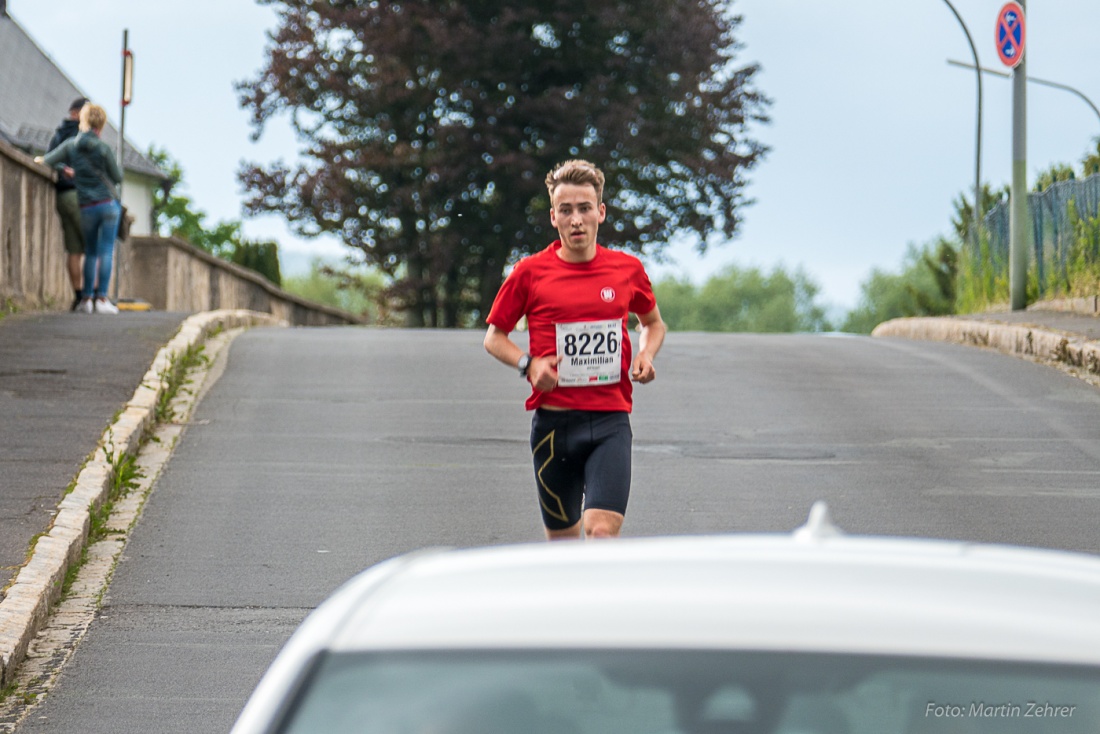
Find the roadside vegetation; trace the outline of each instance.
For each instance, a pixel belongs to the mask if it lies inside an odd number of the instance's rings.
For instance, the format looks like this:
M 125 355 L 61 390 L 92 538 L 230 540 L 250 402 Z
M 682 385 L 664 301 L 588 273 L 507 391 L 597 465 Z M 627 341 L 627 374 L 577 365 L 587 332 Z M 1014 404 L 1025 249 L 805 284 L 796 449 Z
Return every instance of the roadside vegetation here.
M 666 277 L 653 284 L 665 320 L 673 330 L 723 332 L 815 332 L 835 330 L 868 334 L 881 322 L 900 317 L 979 312 L 1003 306 L 1009 299 L 1007 259 L 998 263 L 987 228 L 980 229 L 976 250 L 971 237 L 973 200 L 961 193 L 955 200 L 949 235 L 939 235 L 920 245 L 911 244 L 896 270 L 874 269 L 861 284 L 859 303 L 843 316 L 830 318 L 819 298 L 820 288 L 808 272 L 777 266 L 770 271 L 730 266 L 698 285 L 685 277 Z M 307 274 L 283 278 L 282 288 L 304 298 L 358 315 L 367 323 L 394 326 L 406 325 L 400 299 L 394 296 L 395 280 L 376 268 L 360 264 L 337 267 L 314 259 Z M 1072 233 L 1072 243 L 1062 260 L 1029 267 L 1027 300 L 1082 297 L 1100 294 L 1100 213 L 1080 214 L 1074 201 L 1068 202 L 1064 227 Z M 1039 174 L 1033 191 L 1042 192 L 1057 183 L 1100 173 L 1100 142 L 1097 138 L 1097 149 L 1084 156 L 1079 169 L 1060 163 Z M 1008 187 L 995 189 L 985 184 L 980 207 L 983 215 L 1008 201 Z M 196 239 L 212 243 L 234 229 L 221 222 L 213 231 Z M 180 218 L 192 227 L 204 227 L 201 215 Z M 479 326 L 476 312 L 466 315 L 459 326 Z
M 801 270 L 791 273 L 779 266 L 767 274 L 756 268 L 742 269 L 732 266 L 711 277 L 702 286 L 697 286 L 687 279 L 666 278 L 654 284 L 654 291 L 663 317 L 670 329 L 682 331 L 737 332 L 781 332 L 826 331 L 832 328 L 825 317 L 824 310 L 816 301 L 820 287 Z
M 730 266 L 698 285 L 685 277 L 666 277 L 653 284 L 663 316 L 672 330 L 724 332 L 816 332 L 838 330 L 853 333 L 870 333 L 876 325 L 893 318 L 979 312 L 1002 306 L 1009 301 L 1007 261 L 999 262 L 992 251 L 990 232 L 982 227 L 976 250 L 971 237 L 973 198 L 961 193 L 956 199 L 948 235 L 939 235 L 920 245 L 911 244 L 896 270 L 874 269 L 860 285 L 860 299 L 855 308 L 839 317 L 827 315 L 827 305 L 820 303 L 820 287 L 808 273 L 779 266 L 768 271 Z M 391 280 L 378 270 L 357 268 L 338 269 L 316 260 L 307 275 L 285 279 L 284 288 L 303 297 L 360 315 L 369 323 L 404 325 L 398 305 L 389 298 Z M 1100 213 L 1082 217 L 1071 200 L 1066 215 L 1067 228 L 1073 232 L 1073 242 L 1063 262 L 1047 262 L 1044 268 L 1029 268 L 1028 303 L 1043 298 L 1083 297 L 1100 294 Z M 1061 163 L 1039 174 L 1033 191 L 1040 192 L 1059 182 L 1100 173 L 1100 138 L 1096 150 L 1085 156 L 1078 170 Z M 1008 201 L 1008 187 L 995 189 L 986 183 L 982 193 L 981 211 L 983 216 Z M 476 326 L 474 318 L 465 325 Z
M 867 334 L 879 323 L 897 317 L 979 312 L 1005 306 L 1010 301 L 1008 257 L 996 248 L 991 232 L 984 226 L 979 230 L 976 248 L 971 235 L 973 201 L 962 194 L 956 199 L 951 236 L 938 238 L 922 247 L 911 246 L 897 273 L 875 270 L 861 286 L 861 302 L 848 316 L 842 328 L 847 331 Z M 1080 212 L 1076 201 L 1070 199 L 1065 206 L 1049 214 L 1047 228 L 1057 226 L 1063 249 L 1057 252 L 1044 248 L 1043 262 L 1036 262 L 1033 253 L 1029 264 L 1026 297 L 1028 303 L 1041 299 L 1084 297 L 1100 294 L 1100 211 Z M 1032 192 L 1044 192 L 1059 183 L 1100 174 L 1100 138 L 1096 138 L 1094 149 L 1086 153 L 1077 169 L 1067 164 L 1056 164 L 1039 174 Z M 994 190 L 987 184 L 983 187 L 980 213 L 984 217 L 999 205 L 1008 204 L 1008 187 Z
M 151 146 L 146 154 L 170 177 L 166 186 L 155 193 L 153 206 L 154 230 L 163 235 L 176 237 L 214 256 L 255 271 L 276 285 L 282 282 L 277 243 L 246 240 L 242 234 L 241 220 L 220 221 L 212 225 L 207 223 L 207 214 L 196 207 L 190 198 L 182 193 L 186 188 L 182 166 L 165 150 Z
M 403 319 L 387 296 L 388 279 L 381 272 L 370 268 L 334 267 L 317 258 L 311 262 L 309 273 L 285 277 L 282 286 L 284 290 L 309 300 L 357 315 L 368 324 L 394 326 L 404 325 Z
M 244 240 L 240 220 L 210 222 L 186 195 L 182 168 L 166 151 L 149 150 L 172 183 L 155 201 L 156 227 L 217 256 L 253 269 L 293 294 L 359 315 L 368 323 L 420 327 L 481 327 L 508 265 L 553 239 L 541 173 L 567 155 L 600 162 L 608 175 L 607 241 L 657 261 L 674 235 L 732 239 L 740 232 L 750 173 L 769 152 L 755 137 L 755 126 L 767 124 L 771 101 L 757 85 L 759 65 L 739 61 L 741 18 L 718 0 L 684 4 L 670 17 L 665 2 L 612 3 L 582 26 L 567 21 L 572 5 L 557 2 L 473 3 L 410 2 L 334 4 L 284 0 L 260 69 L 235 87 L 258 139 L 275 118 L 289 121 L 298 138 L 297 163 L 246 161 L 238 171 L 247 214 L 279 214 L 298 236 L 334 235 L 348 246 L 343 267 L 315 261 L 307 274 L 283 279 L 275 243 Z M 701 284 L 671 277 L 655 283 L 663 315 L 673 329 L 713 331 L 845 331 L 865 333 L 892 317 L 978 312 L 1008 303 L 1008 269 L 1001 230 L 971 233 L 974 208 L 984 217 L 1006 201 L 1007 191 L 986 186 L 977 202 L 960 195 L 946 232 L 909 247 L 897 270 L 875 269 L 861 285 L 858 305 L 845 315 L 831 313 L 811 275 L 801 270 L 729 267 Z M 1045 255 L 1029 269 L 1028 300 L 1094 294 L 1100 289 L 1100 218 L 1071 202 L 1060 205 L 1057 255 Z M 1075 177 L 1100 173 L 1100 138 L 1078 167 L 1058 163 L 1037 178 L 1040 191 Z

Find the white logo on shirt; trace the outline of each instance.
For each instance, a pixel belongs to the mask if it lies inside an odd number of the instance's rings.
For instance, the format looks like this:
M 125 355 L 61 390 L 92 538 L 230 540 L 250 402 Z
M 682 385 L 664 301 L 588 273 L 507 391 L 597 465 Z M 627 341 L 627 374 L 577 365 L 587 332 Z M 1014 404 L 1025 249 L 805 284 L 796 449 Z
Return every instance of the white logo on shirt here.
M 603 301 L 610 303 L 614 301 L 616 295 L 614 289 L 610 287 L 606 287 L 602 289 L 600 294 Z

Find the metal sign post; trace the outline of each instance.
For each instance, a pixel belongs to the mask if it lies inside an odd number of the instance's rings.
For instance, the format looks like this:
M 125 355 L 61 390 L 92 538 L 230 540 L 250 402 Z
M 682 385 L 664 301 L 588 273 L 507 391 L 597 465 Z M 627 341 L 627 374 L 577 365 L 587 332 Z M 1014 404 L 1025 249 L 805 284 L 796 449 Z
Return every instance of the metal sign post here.
M 123 181 L 119 184 L 118 191 L 120 206 L 122 202 L 125 179 L 124 154 L 126 109 L 131 102 L 133 87 L 133 57 L 128 46 L 128 29 L 123 30 L 120 113 L 120 123 L 116 154 L 119 168 L 123 173 Z M 115 276 L 113 284 L 114 298 L 117 304 L 119 298 L 119 284 L 123 260 L 119 251 L 114 259 Z M 116 249 L 121 249 L 124 243 L 116 242 Z
M 1002 62 L 1013 69 L 1012 156 L 1012 176 L 1009 218 L 1009 278 L 1011 310 L 1016 311 L 1026 309 L 1026 287 L 1028 256 L 1027 242 L 1028 222 L 1026 170 L 1026 60 L 1025 55 L 1026 25 L 1023 0 L 1005 4 L 998 14 L 995 32 L 998 54 Z

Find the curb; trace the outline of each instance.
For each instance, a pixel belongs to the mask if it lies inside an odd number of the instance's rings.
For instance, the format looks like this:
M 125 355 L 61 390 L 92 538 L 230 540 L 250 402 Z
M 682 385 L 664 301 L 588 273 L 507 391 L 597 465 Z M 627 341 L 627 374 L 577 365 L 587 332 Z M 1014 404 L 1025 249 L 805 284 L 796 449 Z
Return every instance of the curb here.
M 872 332 L 872 337 L 899 337 L 917 340 L 949 342 L 991 348 L 1007 354 L 1063 364 L 1081 369 L 1093 375 L 1100 375 L 1100 342 L 1091 341 L 1080 336 L 1047 328 L 1024 324 L 1010 324 L 994 321 L 928 317 L 897 318 L 880 324 Z
M 185 320 L 174 337 L 158 352 L 136 391 L 117 418 L 104 432 L 98 447 L 76 477 L 74 489 L 62 498 L 50 527 L 38 539 L 27 563 L 19 570 L 0 604 L 0 691 L 14 682 L 16 670 L 25 658 L 29 645 L 48 620 L 51 609 L 60 598 L 66 575 L 82 558 L 89 534 L 92 514 L 101 506 L 108 495 L 113 477 L 108 455 L 135 454 L 155 423 L 156 407 L 168 386 L 165 375 L 175 360 L 190 348 L 204 343 L 213 331 L 253 326 L 287 326 L 286 322 L 268 314 L 244 310 L 219 310 L 193 315 Z

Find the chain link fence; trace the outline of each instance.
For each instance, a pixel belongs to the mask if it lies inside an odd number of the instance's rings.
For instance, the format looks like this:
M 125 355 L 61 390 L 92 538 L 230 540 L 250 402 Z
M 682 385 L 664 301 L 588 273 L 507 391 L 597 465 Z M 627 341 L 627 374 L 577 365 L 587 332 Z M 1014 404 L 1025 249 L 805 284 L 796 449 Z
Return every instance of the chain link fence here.
M 1028 208 L 1032 231 L 1032 244 L 1033 250 L 1030 267 L 1035 267 L 1040 295 L 1043 295 L 1052 275 L 1064 275 L 1077 237 L 1075 222 L 1100 217 L 1100 174 L 1094 174 L 1082 179 L 1056 182 L 1045 190 L 1028 194 Z M 983 221 L 989 235 L 988 266 L 997 274 L 1007 273 L 1009 265 L 1009 213 L 1010 203 L 1006 201 L 993 207 Z

